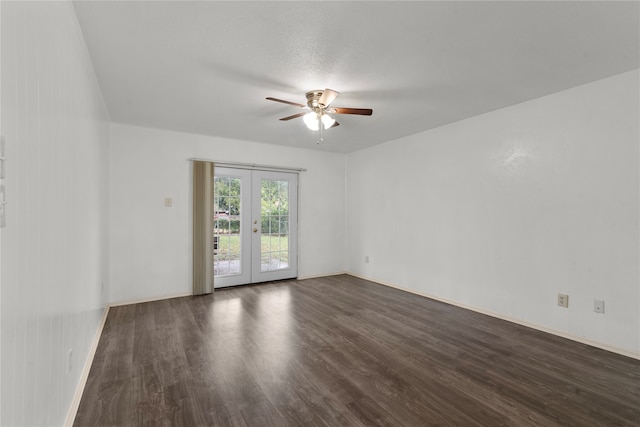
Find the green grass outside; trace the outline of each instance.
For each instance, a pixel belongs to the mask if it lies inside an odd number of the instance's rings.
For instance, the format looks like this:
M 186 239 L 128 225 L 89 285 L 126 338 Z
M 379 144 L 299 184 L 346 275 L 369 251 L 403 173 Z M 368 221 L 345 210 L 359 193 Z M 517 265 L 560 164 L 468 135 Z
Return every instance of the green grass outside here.
M 271 251 L 271 257 L 283 261 L 288 262 L 288 244 L 289 242 L 288 235 L 261 235 L 261 255 L 268 256 Z M 217 255 L 215 255 L 215 260 L 236 259 L 240 258 L 240 235 L 236 234 L 230 235 L 219 235 Z

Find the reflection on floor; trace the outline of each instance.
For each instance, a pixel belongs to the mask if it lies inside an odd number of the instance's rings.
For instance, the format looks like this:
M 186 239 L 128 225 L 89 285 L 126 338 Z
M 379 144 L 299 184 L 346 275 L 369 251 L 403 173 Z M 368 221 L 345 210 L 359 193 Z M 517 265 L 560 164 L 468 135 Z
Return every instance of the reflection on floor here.
M 226 288 L 209 295 L 171 299 L 110 308 L 74 424 L 83 426 L 368 426 L 638 426 L 640 415 L 640 361 L 467 310 L 346 275 L 319 278 Z

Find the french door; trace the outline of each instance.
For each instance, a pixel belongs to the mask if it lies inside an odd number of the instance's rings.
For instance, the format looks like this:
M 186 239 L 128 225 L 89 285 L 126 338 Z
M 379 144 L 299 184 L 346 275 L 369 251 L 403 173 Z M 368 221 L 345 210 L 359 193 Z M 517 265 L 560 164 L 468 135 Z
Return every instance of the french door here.
M 215 167 L 214 178 L 214 288 L 284 279 L 297 277 L 297 174 L 292 173 Z

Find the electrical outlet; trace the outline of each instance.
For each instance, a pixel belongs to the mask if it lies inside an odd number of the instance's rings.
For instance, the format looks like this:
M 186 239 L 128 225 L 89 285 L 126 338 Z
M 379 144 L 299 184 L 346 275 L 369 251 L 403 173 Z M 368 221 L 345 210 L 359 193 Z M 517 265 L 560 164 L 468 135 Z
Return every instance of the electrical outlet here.
M 594 300 L 594 312 L 602 314 L 604 314 L 604 308 L 605 310 L 604 304 L 604 300 Z
M 567 308 L 569 304 L 569 296 L 568 294 L 564 294 L 558 293 L 557 301 L 557 305 L 563 307 Z

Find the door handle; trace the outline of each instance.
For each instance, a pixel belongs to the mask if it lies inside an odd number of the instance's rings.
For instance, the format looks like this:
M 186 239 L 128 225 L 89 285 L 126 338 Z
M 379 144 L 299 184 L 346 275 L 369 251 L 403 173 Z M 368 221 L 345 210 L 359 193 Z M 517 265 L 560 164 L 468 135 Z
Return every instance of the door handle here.
M 254 228 L 253 231 L 255 233 L 257 233 L 258 229 L 257 231 L 257 228 Z

